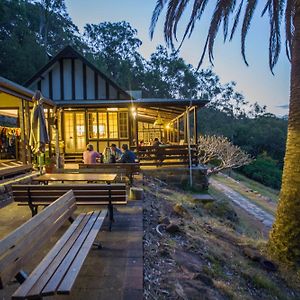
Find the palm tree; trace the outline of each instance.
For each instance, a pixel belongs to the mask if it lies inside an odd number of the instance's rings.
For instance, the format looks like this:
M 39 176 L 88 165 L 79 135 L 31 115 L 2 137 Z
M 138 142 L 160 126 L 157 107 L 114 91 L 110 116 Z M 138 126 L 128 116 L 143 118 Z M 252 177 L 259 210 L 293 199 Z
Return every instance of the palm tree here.
M 281 41 L 280 28 L 283 17 L 285 24 L 285 35 L 286 53 L 291 63 L 290 107 L 288 125 L 288 133 L 280 197 L 275 222 L 271 231 L 268 246 L 270 253 L 282 261 L 300 263 L 300 0 L 265 0 L 265 6 L 261 15 L 268 13 L 270 25 L 269 46 L 269 64 L 271 72 L 277 62 L 281 48 Z M 213 52 L 215 39 L 221 25 L 223 25 L 224 40 L 233 38 L 240 19 L 242 23 L 241 32 L 241 52 L 246 65 L 245 44 L 246 38 L 258 0 L 217 0 L 208 31 L 205 44 L 198 69 L 207 51 L 211 64 L 214 58 Z M 184 40 L 192 34 L 197 20 L 201 19 L 209 0 L 158 0 L 153 13 L 150 31 L 152 37 L 158 19 L 163 9 L 167 6 L 164 28 L 165 39 L 168 46 L 174 47 L 174 38 L 177 42 L 177 26 L 185 10 L 191 7 L 191 15 L 179 47 L 181 46 Z M 229 20 L 233 16 L 233 25 L 229 29 Z

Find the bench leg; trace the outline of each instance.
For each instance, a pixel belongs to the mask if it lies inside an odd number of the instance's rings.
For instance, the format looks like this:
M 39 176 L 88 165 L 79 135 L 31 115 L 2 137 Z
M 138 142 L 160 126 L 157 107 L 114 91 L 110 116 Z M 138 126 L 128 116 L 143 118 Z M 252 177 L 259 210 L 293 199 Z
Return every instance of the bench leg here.
M 103 248 L 101 242 L 94 242 L 93 245 L 94 246 L 98 248 L 98 249 L 102 249 Z
M 21 270 L 16 274 L 15 279 L 16 279 L 18 283 L 22 284 L 28 277 L 29 276 L 28 273 L 22 270 Z
M 38 212 L 38 206 L 29 205 L 30 211 L 31 209 L 32 217 L 34 217 Z
M 111 204 L 108 204 L 108 208 L 109 224 L 109 230 L 110 232 L 112 228 L 112 224 L 114 221 L 114 217 L 113 208 L 113 204 L 109 203 Z

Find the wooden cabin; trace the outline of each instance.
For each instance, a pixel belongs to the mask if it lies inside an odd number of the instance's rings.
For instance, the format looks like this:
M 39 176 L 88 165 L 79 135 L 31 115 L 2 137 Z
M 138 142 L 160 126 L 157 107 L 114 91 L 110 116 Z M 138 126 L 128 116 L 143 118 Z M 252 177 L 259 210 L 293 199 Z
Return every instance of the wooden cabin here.
M 147 146 L 156 137 L 165 142 L 183 144 L 187 142 L 187 124 L 190 123 L 190 137 L 192 142 L 196 142 L 198 137 L 197 126 L 197 109 L 205 105 L 208 101 L 199 99 L 156 99 L 134 98 L 131 93 L 124 90 L 115 82 L 104 74 L 83 56 L 71 47 L 67 46 L 52 59 L 25 84 L 32 90 L 39 89 L 45 97 L 52 99 L 59 109 L 58 121 L 60 140 L 64 141 L 64 151 L 66 155 L 81 154 L 88 143 L 93 144 L 95 149 L 100 152 L 112 143 L 119 145 L 126 143 L 133 147 L 142 139 Z

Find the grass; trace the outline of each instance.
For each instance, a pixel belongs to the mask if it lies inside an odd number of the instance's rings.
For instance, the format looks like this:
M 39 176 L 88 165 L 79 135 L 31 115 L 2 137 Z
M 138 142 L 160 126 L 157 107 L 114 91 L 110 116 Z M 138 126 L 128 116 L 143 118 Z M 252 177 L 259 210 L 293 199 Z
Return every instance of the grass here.
M 252 202 L 267 212 L 273 215 L 275 215 L 276 209 L 276 202 L 274 201 L 270 202 L 255 193 L 251 192 L 247 192 L 247 189 L 245 189 L 245 185 L 242 185 L 238 184 L 230 178 L 220 175 L 214 175 L 213 179 L 215 179 L 219 182 L 225 184 L 246 198 L 251 202 Z
M 262 195 L 271 199 L 275 202 L 277 202 L 278 201 L 279 191 L 266 186 L 258 182 L 248 178 L 245 176 L 237 172 L 231 171 L 230 173 L 230 177 L 241 182 L 243 184 L 250 189 L 251 189 L 258 192 Z

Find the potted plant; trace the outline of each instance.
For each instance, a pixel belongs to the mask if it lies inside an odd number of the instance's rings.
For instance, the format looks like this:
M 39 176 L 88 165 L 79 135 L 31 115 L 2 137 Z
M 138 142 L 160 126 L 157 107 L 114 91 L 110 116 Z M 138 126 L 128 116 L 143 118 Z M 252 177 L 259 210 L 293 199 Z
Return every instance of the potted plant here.
M 48 157 L 45 160 L 45 169 L 46 173 L 53 173 L 54 170 L 56 166 L 55 157 L 55 156 L 50 157 L 52 158 Z

